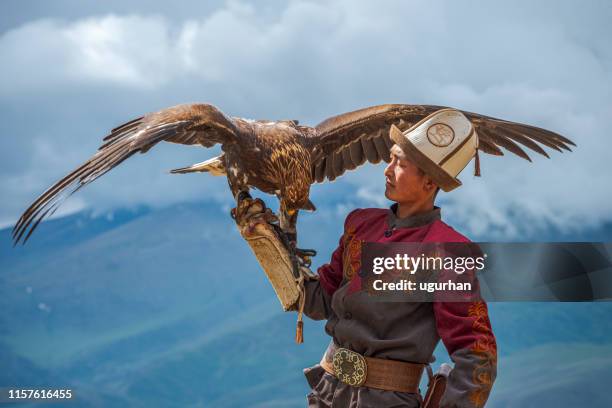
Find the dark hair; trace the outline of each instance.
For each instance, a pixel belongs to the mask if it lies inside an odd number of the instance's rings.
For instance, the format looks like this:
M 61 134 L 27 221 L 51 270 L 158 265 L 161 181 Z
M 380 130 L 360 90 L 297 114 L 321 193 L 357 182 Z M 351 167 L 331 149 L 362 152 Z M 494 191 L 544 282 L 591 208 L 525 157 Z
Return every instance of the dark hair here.
M 440 191 L 440 187 L 437 187 L 435 192 L 433 196 L 433 199 L 434 203 L 437 196 L 439 191 Z

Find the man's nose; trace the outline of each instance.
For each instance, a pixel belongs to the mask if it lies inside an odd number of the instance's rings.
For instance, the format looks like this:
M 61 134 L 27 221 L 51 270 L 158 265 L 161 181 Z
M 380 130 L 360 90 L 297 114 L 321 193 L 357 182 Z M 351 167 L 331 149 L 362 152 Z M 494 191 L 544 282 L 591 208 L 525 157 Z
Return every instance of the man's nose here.
M 385 176 L 390 177 L 392 176 L 392 172 L 391 171 L 392 167 L 390 162 L 385 168 L 384 173 Z

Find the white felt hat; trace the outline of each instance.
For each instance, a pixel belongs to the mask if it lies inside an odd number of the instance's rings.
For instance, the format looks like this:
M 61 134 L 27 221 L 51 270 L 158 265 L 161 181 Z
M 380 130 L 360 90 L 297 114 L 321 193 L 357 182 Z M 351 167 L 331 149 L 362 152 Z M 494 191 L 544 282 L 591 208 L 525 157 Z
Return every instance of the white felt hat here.
M 461 112 L 454 109 L 441 109 L 423 119 L 404 132 L 400 131 L 396 126 L 391 126 L 390 137 L 402 150 L 410 161 L 411 161 L 432 178 L 435 183 L 446 192 L 450 191 L 461 185 L 461 181 L 456 178 L 475 155 L 477 160 L 478 136 L 471 121 Z M 479 165 L 477 161 L 476 166 L 477 174 Z

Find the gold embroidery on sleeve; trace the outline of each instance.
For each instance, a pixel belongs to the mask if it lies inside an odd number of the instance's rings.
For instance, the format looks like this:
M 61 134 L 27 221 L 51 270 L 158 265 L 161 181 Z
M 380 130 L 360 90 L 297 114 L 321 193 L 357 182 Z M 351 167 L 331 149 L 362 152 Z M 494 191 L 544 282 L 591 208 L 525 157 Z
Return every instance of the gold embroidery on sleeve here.
M 497 352 L 496 345 L 492 337 L 488 322 L 487 308 L 484 302 L 481 301 L 470 304 L 468 311 L 468 316 L 475 318 L 472 327 L 477 337 L 469 351 L 479 360 L 472 373 L 472 379 L 477 388 L 470 393 L 469 398 L 472 403 L 477 407 L 483 407 L 487 400 L 492 387 L 493 380 L 492 377 L 493 366 L 497 361 Z
M 361 267 L 361 240 L 355 238 L 355 227 L 349 226 L 345 235 L 343 245 L 344 245 L 343 260 L 343 274 L 345 279 L 349 281 L 358 273 Z

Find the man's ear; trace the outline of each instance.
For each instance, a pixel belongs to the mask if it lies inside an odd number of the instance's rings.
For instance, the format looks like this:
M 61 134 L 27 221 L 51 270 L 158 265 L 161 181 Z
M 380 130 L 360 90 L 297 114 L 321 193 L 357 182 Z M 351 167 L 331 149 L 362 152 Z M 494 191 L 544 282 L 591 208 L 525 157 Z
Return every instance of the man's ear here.
M 432 179 L 427 175 L 425 175 L 424 178 L 424 187 L 425 189 L 428 193 L 435 192 L 435 191 L 438 187 L 436 183 L 434 183 Z

